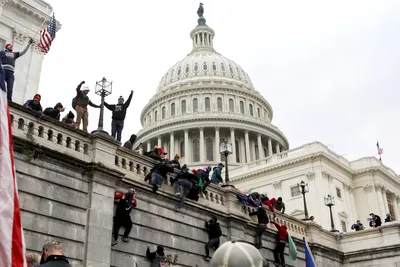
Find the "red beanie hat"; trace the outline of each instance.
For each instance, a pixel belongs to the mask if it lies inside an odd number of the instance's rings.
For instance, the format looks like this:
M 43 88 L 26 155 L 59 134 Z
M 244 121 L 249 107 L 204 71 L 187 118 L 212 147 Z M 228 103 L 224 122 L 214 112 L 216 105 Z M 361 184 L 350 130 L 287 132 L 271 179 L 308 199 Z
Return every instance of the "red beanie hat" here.
M 36 98 L 40 100 L 41 100 L 41 95 L 39 94 L 35 94 L 34 97 L 35 100 Z
M 6 44 L 5 48 L 7 49 L 11 46 L 13 45 L 11 44 Z

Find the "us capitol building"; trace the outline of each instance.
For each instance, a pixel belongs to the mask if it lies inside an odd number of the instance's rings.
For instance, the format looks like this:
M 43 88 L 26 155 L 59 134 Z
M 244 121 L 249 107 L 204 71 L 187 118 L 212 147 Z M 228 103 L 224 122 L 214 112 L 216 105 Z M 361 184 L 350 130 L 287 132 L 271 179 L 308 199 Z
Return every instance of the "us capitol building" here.
M 273 112 L 271 105 L 255 88 L 249 76 L 239 65 L 215 51 L 214 46 L 215 31 L 207 25 L 201 9 L 197 25 L 190 33 L 193 47 L 189 55 L 172 66 L 161 79 L 156 93 L 144 108 L 141 114 L 141 122 L 143 129 L 139 131 L 135 146 L 147 151 L 162 145 L 172 158 L 175 154 L 181 155 L 181 162 L 193 168 L 206 165 L 215 165 L 225 160 L 219 153 L 219 144 L 225 140 L 232 144 L 232 155 L 228 156 L 230 177 L 234 186 L 244 192 L 255 192 L 266 193 L 271 197 L 282 197 L 286 205 L 286 213 L 302 220 L 305 216 L 305 207 L 299 184 L 302 180 L 307 186 L 305 195 L 309 217 L 314 216 L 316 222 L 328 230 L 332 228 L 329 208 L 324 204 L 324 199 L 328 194 L 335 199 L 332 208 L 333 220 L 335 229 L 348 233 L 352 224 L 358 219 L 369 229 L 367 218 L 371 212 L 379 215 L 383 220 L 389 212 L 395 220 L 400 220 L 400 178 L 396 173 L 374 157 L 367 157 L 353 161 L 349 161 L 319 142 L 310 143 L 290 150 L 288 140 L 278 127 L 272 124 Z

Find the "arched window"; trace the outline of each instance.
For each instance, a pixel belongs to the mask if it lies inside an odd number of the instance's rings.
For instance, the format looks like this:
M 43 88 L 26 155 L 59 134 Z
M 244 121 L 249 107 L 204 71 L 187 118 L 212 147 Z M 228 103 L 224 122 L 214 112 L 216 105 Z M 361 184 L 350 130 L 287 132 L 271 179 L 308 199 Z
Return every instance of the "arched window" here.
M 234 112 L 234 103 L 233 99 L 229 99 L 229 112 Z
M 179 153 L 181 157 L 185 157 L 185 148 L 184 141 L 181 141 L 179 145 Z
M 259 160 L 259 150 L 258 145 L 255 145 L 255 159 L 258 160 Z
M 186 112 L 186 102 L 187 101 L 183 100 L 181 102 L 181 114 L 185 114 Z
M 210 99 L 211 98 L 207 97 L 205 99 L 205 111 L 210 111 Z
M 171 116 L 175 116 L 175 103 L 172 103 L 171 106 L 171 110 L 170 113 L 171 111 Z
M 239 141 L 237 140 L 235 140 L 236 160 L 237 163 L 240 163 L 240 155 L 239 151 L 240 151 L 239 145 Z
M 253 116 L 253 105 L 251 104 L 249 104 L 249 108 L 250 116 Z
M 242 101 L 240 101 L 240 113 L 243 114 L 244 114 L 244 102 Z
M 258 117 L 261 117 L 260 110 L 260 108 L 257 108 Z
M 207 138 L 206 141 L 206 151 L 207 161 L 213 161 L 213 153 L 214 155 L 213 146 L 213 142 L 212 138 Z
M 193 112 L 198 112 L 198 100 L 199 99 L 195 98 L 193 100 Z
M 199 162 L 200 160 L 200 150 L 199 139 L 194 139 L 193 142 L 193 162 Z
M 154 113 L 154 121 L 157 121 L 158 113 L 156 110 Z
M 223 111 L 223 107 L 222 98 L 218 97 L 217 100 L 217 107 L 218 111 Z
M 166 107 L 164 107 L 166 106 L 162 107 L 162 119 L 165 119 L 166 113 Z

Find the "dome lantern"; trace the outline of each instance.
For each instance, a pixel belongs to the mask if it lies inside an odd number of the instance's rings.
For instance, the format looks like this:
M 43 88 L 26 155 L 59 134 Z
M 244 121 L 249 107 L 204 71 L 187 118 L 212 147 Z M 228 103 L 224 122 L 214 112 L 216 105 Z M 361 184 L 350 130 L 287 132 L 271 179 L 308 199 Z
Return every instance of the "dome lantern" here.
M 206 24 L 206 20 L 203 16 L 204 11 L 203 4 L 200 3 L 199 9 L 198 9 L 197 13 L 199 17 L 198 22 L 198 26 L 197 24 L 196 28 L 191 31 L 190 36 L 193 42 L 193 51 L 200 50 L 208 50 L 213 51 L 213 39 L 215 34 L 214 30 L 207 26 Z

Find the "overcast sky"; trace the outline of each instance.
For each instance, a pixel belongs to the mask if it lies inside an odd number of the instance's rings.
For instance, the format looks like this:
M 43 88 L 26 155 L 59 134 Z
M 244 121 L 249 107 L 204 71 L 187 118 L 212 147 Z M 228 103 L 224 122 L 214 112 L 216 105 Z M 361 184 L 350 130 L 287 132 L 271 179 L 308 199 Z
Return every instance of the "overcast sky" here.
M 273 107 L 274 113 L 273 123 L 287 136 L 291 149 L 316 140 L 332 146 L 334 151 L 352 160 L 362 157 L 377 155 L 377 138 L 384 150 L 382 157 L 384 163 L 399 173 L 400 129 L 399 123 L 400 69 L 400 1 L 267 1 L 203 0 L 207 24 L 215 30 L 214 48 L 223 55 L 239 64 L 250 76 L 255 86 Z M 125 123 L 123 142 L 141 129 L 140 112 L 155 92 L 161 78 L 172 65 L 190 53 L 192 44 L 188 33 L 197 25 L 197 10 L 199 1 L 189 0 L 144 0 L 140 1 L 124 0 L 48 0 L 55 10 L 56 17 L 62 24 L 49 54 L 45 56 L 40 84 L 43 106 L 52 106 L 60 100 L 70 111 L 77 84 L 84 79 L 91 88 L 90 97 L 94 103 L 100 103 L 100 97 L 94 94 L 94 84 L 104 76 L 113 82 L 113 94 L 105 100 L 109 103 L 116 102 L 120 94 L 127 98 L 131 89 L 135 92 Z M 89 108 L 89 131 L 97 129 L 98 109 Z M 111 112 L 105 110 L 105 130 L 110 131 Z

